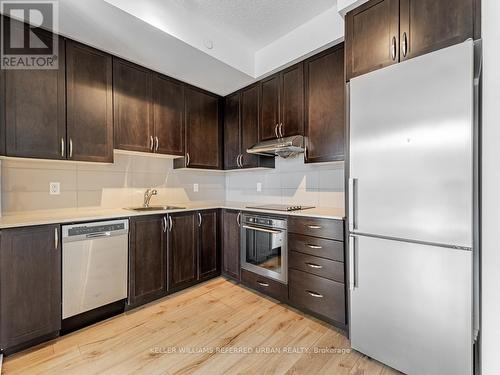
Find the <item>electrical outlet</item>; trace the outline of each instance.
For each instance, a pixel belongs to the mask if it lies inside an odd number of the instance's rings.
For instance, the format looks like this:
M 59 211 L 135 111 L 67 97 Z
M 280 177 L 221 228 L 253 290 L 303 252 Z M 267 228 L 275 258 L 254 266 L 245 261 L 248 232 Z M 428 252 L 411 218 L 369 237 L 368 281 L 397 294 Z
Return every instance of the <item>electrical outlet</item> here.
M 198 192 L 199 190 L 199 186 L 196 182 L 194 185 L 193 183 L 193 190 L 194 192 Z
M 50 182 L 49 185 L 49 194 L 52 195 L 60 195 L 60 183 L 58 182 Z
M 261 192 L 262 190 L 262 183 L 258 182 L 256 187 L 257 191 L 257 192 Z

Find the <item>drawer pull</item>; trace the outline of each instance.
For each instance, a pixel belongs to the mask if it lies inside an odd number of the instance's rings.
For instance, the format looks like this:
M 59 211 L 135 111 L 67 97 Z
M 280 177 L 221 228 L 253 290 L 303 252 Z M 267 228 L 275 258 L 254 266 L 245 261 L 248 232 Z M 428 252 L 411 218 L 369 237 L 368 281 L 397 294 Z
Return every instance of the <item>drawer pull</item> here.
M 261 286 L 265 287 L 269 287 L 269 284 L 264 282 L 258 281 L 256 282 Z
M 322 298 L 325 297 L 321 294 L 311 291 L 308 290 L 307 293 L 311 296 L 315 298 Z
M 306 244 L 306 246 L 312 249 L 321 249 L 324 247 L 316 245 Z
M 322 227 L 318 225 L 308 225 L 308 228 L 313 229 L 321 229 Z
M 306 262 L 305 264 L 311 268 L 318 269 L 322 269 L 323 267 L 323 266 L 311 263 Z

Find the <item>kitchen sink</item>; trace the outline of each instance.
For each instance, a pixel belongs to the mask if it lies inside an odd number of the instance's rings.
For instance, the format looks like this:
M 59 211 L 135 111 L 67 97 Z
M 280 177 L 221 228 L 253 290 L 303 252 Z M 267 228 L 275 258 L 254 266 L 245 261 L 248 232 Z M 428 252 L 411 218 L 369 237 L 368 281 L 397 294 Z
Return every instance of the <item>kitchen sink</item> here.
M 168 210 L 185 209 L 185 207 L 169 206 L 150 206 L 146 207 L 138 207 L 126 208 L 127 210 L 138 211 L 159 211 Z

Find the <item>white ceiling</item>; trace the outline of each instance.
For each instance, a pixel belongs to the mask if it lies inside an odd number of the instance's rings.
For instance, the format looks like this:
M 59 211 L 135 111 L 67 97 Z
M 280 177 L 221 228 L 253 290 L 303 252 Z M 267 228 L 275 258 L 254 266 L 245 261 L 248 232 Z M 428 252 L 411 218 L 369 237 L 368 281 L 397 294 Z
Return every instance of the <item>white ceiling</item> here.
M 262 48 L 327 10 L 335 6 L 337 0 L 203 0 L 152 0 L 160 7 L 170 7 L 174 4 L 197 16 L 202 18 L 208 23 L 226 33 L 238 39 L 242 39 L 251 45 L 254 50 Z M 114 3 L 121 1 L 115 0 Z
M 111 53 L 159 72 L 221 95 L 227 95 L 261 78 L 342 40 L 344 27 L 343 20 L 337 9 L 337 0 L 84 0 L 59 0 L 59 27 L 55 32 Z

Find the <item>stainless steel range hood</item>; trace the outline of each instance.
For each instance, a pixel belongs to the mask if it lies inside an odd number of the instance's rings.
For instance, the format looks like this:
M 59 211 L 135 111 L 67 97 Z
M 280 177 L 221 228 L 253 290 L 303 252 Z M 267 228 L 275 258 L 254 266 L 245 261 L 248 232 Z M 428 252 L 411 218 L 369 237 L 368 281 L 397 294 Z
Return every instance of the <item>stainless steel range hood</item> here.
M 260 142 L 248 149 L 247 148 L 247 153 L 251 154 L 255 154 L 267 156 L 279 156 L 285 158 L 301 153 L 305 151 L 304 147 L 305 147 L 304 137 L 299 135 L 282 138 Z

